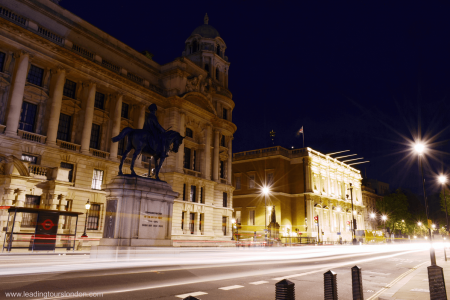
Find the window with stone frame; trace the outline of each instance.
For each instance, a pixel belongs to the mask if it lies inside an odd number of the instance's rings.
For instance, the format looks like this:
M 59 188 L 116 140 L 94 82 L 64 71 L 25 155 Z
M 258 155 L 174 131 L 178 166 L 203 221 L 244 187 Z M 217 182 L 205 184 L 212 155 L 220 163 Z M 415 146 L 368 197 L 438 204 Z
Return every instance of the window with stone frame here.
M 203 227 L 202 227 L 204 220 L 204 214 L 200 214 L 199 217 L 199 231 L 202 232 Z
M 196 202 L 197 187 L 195 185 L 191 185 L 190 196 L 190 201 L 192 202 Z
M 64 168 L 69 170 L 68 177 L 69 182 L 72 182 L 73 178 L 74 165 L 69 163 L 63 162 L 61 162 L 60 165 L 61 168 Z
M 223 108 L 223 118 L 224 120 L 228 120 L 228 110 L 225 108 Z
M 220 71 L 218 67 L 216 67 L 215 76 L 216 80 L 220 80 Z
M 187 200 L 186 197 L 186 184 L 183 184 L 183 200 L 186 201 Z
M 227 217 L 222 217 L 222 227 L 223 235 L 226 236 L 227 232 Z
M 184 149 L 184 168 L 187 169 L 191 169 L 191 149 L 186 147 Z
M 22 154 L 21 156 L 21 160 L 24 161 L 26 161 L 32 164 L 37 164 L 38 162 L 38 157 L 36 156 L 31 155 L 27 154 Z
M 189 227 L 191 235 L 192 234 L 194 234 L 195 228 L 195 216 L 196 214 L 194 213 L 190 213 Z
M 203 204 L 205 203 L 204 200 L 204 189 L 202 186 L 200 189 L 200 195 L 199 195 L 200 197 L 199 202 Z
M 92 183 L 91 188 L 97 190 L 101 190 L 102 182 L 103 182 L 104 172 L 103 170 L 94 169 L 93 174 Z
M 250 210 L 249 212 L 249 216 L 248 225 L 255 225 L 255 210 Z
M 75 99 L 76 93 L 76 83 L 68 79 L 66 79 L 65 84 L 63 90 L 63 95 L 73 99 Z
M 222 135 L 221 140 L 221 144 L 219 144 L 223 147 L 226 147 L 226 144 L 225 137 L 226 136 Z
M 241 188 L 241 176 L 235 176 L 235 188 L 236 190 L 240 190 Z
M 266 185 L 268 186 L 272 186 L 274 183 L 274 172 L 268 172 L 266 175 Z
M 88 214 L 87 229 L 88 230 L 99 230 L 100 211 L 101 207 L 100 204 L 91 204 Z
M 255 176 L 254 174 L 250 174 L 249 177 L 249 189 L 254 189 L 255 187 Z
M 127 119 L 129 119 L 129 105 L 126 103 L 122 103 L 121 117 Z
M 96 92 L 95 97 L 94 107 L 99 109 L 104 110 L 105 94 L 98 92 Z
M 38 86 L 42 86 L 43 77 L 44 73 L 44 69 L 38 67 L 32 64 L 28 73 L 27 81 L 30 83 Z
M 223 192 L 223 207 L 228 207 L 228 196 L 227 192 Z
M 23 212 L 22 217 L 21 227 L 26 228 L 35 228 L 38 214 L 36 213 L 24 213 Z M 26 195 L 25 198 L 24 207 L 29 208 L 39 208 L 40 204 L 41 196 L 31 195 Z
M 181 228 L 183 231 L 184 228 L 185 214 L 184 210 L 182 213 L 181 224 Z
M 92 125 L 90 141 L 90 148 L 99 150 L 100 140 L 100 125 L 96 124 L 93 123 Z
M 5 60 L 6 58 L 6 54 L 4 52 L 0 52 L 0 72 L 3 72 Z
M 217 45 L 216 50 L 216 54 L 220 56 L 221 54 L 221 49 L 220 45 Z
M 220 177 L 221 179 L 225 179 L 225 165 L 224 161 L 220 161 Z
M 29 102 L 23 101 L 19 124 L 19 128 L 17 129 L 23 130 L 29 132 L 34 132 L 37 112 L 37 105 L 34 104 Z
M 70 142 L 71 138 L 71 123 L 72 117 L 68 115 L 61 113 L 60 114 L 59 122 L 58 124 L 57 139 L 63 141 Z
M 194 138 L 193 137 L 193 130 L 189 128 L 186 128 L 186 137 Z

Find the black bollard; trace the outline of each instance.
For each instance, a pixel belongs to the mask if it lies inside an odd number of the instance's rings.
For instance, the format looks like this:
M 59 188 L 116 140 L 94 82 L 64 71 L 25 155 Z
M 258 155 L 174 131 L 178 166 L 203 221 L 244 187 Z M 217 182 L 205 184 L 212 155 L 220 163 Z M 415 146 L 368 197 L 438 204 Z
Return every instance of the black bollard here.
M 199 300 L 201 299 L 191 296 L 189 296 L 183 299 L 184 300 Z
M 295 285 L 294 283 L 289 281 L 285 279 L 275 284 L 276 288 L 276 292 L 275 299 L 278 300 L 295 300 Z
M 435 265 L 433 266 L 429 266 L 428 269 L 429 288 L 430 292 L 430 300 L 436 300 L 447 299 L 447 297 L 444 277 L 443 270 L 444 269 L 440 267 Z
M 330 270 L 328 272 L 324 273 L 324 299 L 327 300 L 338 300 L 337 281 L 337 274 Z
M 357 266 L 355 266 L 351 268 L 352 276 L 352 288 L 353 300 L 364 300 L 363 291 L 362 279 L 361 272 L 361 268 Z

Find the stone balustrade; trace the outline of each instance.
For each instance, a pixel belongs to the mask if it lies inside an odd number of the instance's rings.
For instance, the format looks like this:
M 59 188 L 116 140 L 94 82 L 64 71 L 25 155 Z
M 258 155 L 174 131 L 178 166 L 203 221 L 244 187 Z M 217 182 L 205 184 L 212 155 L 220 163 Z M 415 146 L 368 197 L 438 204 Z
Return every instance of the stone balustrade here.
M 60 140 L 57 140 L 57 144 L 60 148 L 79 152 L 81 145 L 76 144 Z
M 18 132 L 18 136 L 22 138 L 23 139 L 31 141 L 40 143 L 45 144 L 46 140 L 46 136 L 45 136 L 30 132 L 21 130 L 19 128 Z
M 184 173 L 191 176 L 197 177 L 201 177 L 202 173 L 198 171 L 193 170 L 184 168 Z
M 43 166 L 35 165 L 30 164 L 28 167 L 28 170 L 30 174 L 30 176 L 46 179 L 47 178 L 48 168 Z
M 110 153 L 105 151 L 103 151 L 96 149 L 90 148 L 90 151 L 89 152 L 94 156 L 96 156 L 102 158 L 108 159 L 110 155 Z

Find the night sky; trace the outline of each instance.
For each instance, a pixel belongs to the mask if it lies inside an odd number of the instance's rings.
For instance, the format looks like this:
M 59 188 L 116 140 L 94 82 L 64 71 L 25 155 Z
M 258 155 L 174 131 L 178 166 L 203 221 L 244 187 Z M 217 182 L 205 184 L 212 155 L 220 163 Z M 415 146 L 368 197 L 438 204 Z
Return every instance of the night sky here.
M 449 140 L 450 84 L 450 4 L 446 1 L 384 1 L 380 4 L 369 3 L 305 1 L 161 1 L 62 0 L 61 6 L 139 51 L 147 50 L 154 54 L 154 60 L 160 64 L 165 64 L 181 56 L 185 41 L 196 27 L 202 24 L 205 13 L 209 15 L 209 24 L 216 28 L 227 45 L 226 55 L 231 63 L 229 75 L 229 88 L 236 106 L 233 112 L 233 121 L 238 127 L 233 144 L 233 152 L 237 152 L 272 146 L 269 133 L 272 129 L 276 132 L 275 145 L 302 147 L 302 137 L 296 137 L 296 131 L 304 126 L 306 146 L 327 153 L 349 149 L 371 162 L 355 166 L 369 177 L 388 182 L 392 188 L 403 187 L 421 193 L 420 180 L 416 157 L 410 155 L 408 142 L 418 136 L 419 131 L 428 138 L 434 137 L 425 170 L 430 192 L 437 192 L 435 175 L 443 169 L 449 171 Z

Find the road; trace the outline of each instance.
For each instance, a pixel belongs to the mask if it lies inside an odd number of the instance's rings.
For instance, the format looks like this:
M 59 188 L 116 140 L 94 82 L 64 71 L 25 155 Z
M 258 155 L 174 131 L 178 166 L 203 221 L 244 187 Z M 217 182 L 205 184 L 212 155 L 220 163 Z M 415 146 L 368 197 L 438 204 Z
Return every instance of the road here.
M 402 244 L 396 245 L 364 246 L 318 246 L 283 248 L 191 249 L 158 249 L 143 258 L 127 260 L 91 260 L 88 255 L 34 256 L 28 255 L 14 256 L 0 255 L 0 297 L 4 298 L 9 293 L 30 293 L 41 292 L 30 297 L 15 297 L 15 299 L 62 299 L 54 295 L 41 293 L 84 293 L 99 298 L 99 293 L 103 294 L 103 299 L 182 299 L 188 295 L 194 295 L 201 300 L 214 299 L 255 299 L 262 300 L 275 298 L 275 283 L 283 279 L 287 279 L 295 283 L 296 299 L 323 299 L 323 273 L 331 269 L 337 273 L 339 299 L 351 299 L 351 266 L 358 265 L 362 270 L 364 295 L 366 299 L 408 270 L 422 263 L 429 263 L 429 252 L 424 245 Z M 443 250 L 436 249 L 438 258 L 443 258 Z

